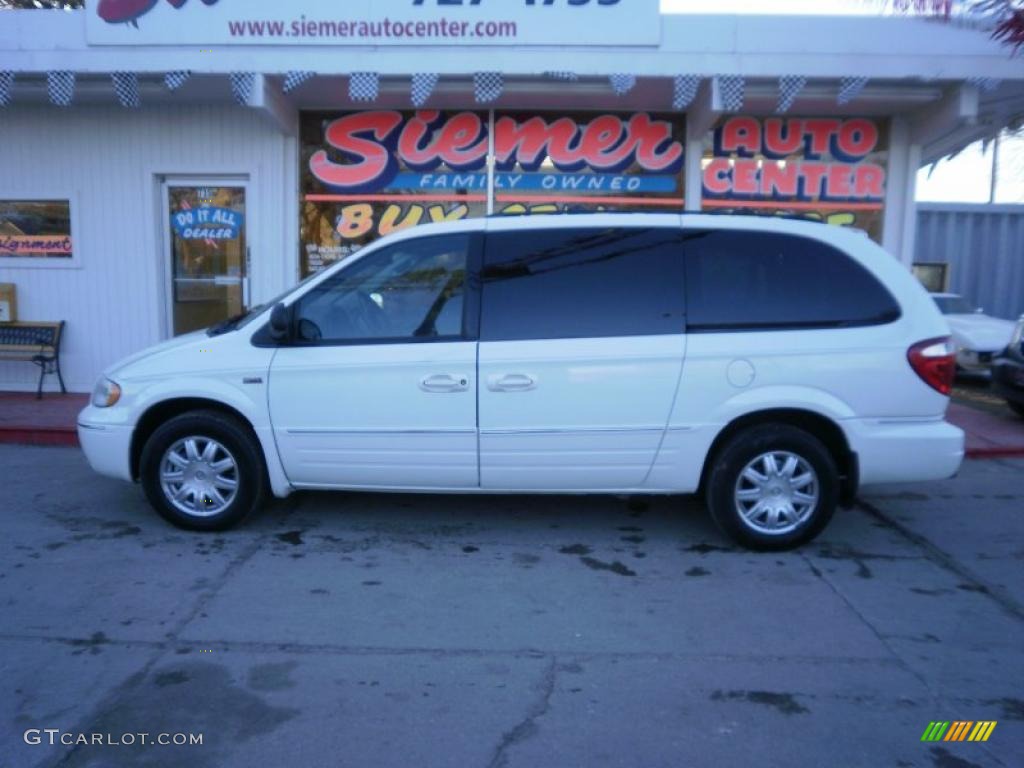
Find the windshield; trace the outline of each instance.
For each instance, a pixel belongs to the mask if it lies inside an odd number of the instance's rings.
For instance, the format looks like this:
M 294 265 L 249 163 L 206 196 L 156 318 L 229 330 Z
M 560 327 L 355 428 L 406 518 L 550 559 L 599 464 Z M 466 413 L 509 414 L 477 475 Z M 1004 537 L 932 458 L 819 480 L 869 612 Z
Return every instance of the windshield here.
M 953 314 L 973 314 L 975 309 L 968 301 L 962 297 L 957 295 L 949 296 L 934 296 L 933 298 L 941 312 L 946 315 Z
M 295 285 L 268 301 L 254 307 L 243 313 L 236 315 L 210 327 L 207 331 L 208 336 L 215 336 L 243 328 L 266 309 L 275 305 L 310 280 L 321 273 L 316 272 L 308 275 Z

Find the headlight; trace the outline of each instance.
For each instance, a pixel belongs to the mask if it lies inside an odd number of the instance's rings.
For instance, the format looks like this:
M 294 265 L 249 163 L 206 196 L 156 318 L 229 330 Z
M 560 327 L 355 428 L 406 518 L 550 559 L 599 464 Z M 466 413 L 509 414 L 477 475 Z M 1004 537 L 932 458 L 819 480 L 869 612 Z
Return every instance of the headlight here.
M 91 403 L 95 406 L 101 408 L 111 407 L 117 403 L 121 396 L 121 389 L 118 384 L 106 378 L 102 378 L 97 383 L 93 391 Z

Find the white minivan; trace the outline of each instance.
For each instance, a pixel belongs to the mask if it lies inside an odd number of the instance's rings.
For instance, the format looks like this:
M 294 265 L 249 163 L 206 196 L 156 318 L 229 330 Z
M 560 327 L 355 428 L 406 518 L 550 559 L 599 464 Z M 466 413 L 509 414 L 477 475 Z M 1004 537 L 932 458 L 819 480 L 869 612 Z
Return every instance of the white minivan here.
M 588 214 L 541 217 L 499 217 L 420 227 L 384 238 L 241 318 L 155 346 L 107 369 L 78 423 L 81 445 L 95 471 L 141 484 L 157 512 L 176 525 L 197 530 L 223 530 L 259 506 L 267 490 L 280 498 L 300 489 L 469 493 L 703 494 L 715 522 L 733 539 L 754 549 L 788 549 L 821 532 L 840 502 L 852 500 L 860 484 L 936 480 L 954 475 L 963 459 L 963 432 L 944 421 L 955 366 L 948 326 L 927 293 L 898 261 L 860 233 L 803 221 L 736 216 L 636 214 Z

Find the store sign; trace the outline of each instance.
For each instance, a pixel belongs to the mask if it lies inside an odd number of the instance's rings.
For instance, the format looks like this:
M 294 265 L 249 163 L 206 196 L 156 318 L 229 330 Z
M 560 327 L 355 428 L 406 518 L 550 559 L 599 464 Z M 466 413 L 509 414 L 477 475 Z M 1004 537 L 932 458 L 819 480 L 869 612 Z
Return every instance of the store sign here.
M 714 199 L 838 203 L 861 202 L 880 204 L 884 198 L 886 173 L 883 165 L 868 161 L 879 148 L 879 129 L 875 123 L 866 119 L 811 118 L 801 119 L 735 117 L 727 120 L 715 131 L 713 157 L 704 167 L 704 192 L 706 197 Z
M 208 205 L 203 206 L 176 211 L 172 216 L 172 226 L 179 237 L 188 240 L 233 240 L 239 237 L 244 216 L 239 212 L 226 208 Z
M 516 214 L 611 210 L 683 210 L 684 123 L 681 119 L 643 113 L 621 114 L 579 113 L 574 114 L 500 113 L 495 116 L 493 141 L 488 137 L 489 116 L 482 112 L 447 113 L 435 110 L 405 112 L 380 110 L 338 115 L 304 115 L 302 129 L 303 238 L 308 272 L 320 268 L 380 236 L 421 224 L 454 220 L 486 214 L 489 194 L 487 159 L 494 147 L 493 208 L 496 213 Z
M 0 200 L 0 259 L 5 257 L 54 258 L 71 258 L 73 254 L 73 243 L 71 235 L 70 201 L 8 201 Z
M 673 125 L 641 113 L 625 119 L 614 115 L 599 115 L 584 125 L 570 118 L 557 119 L 500 117 L 495 124 L 496 189 L 513 190 L 616 192 L 664 191 L 673 189 L 674 179 L 621 175 L 621 171 L 634 164 L 651 173 L 676 174 L 682 166 L 683 144 L 673 140 Z M 328 124 L 324 141 L 344 158 L 344 162 L 333 161 L 326 150 L 318 150 L 308 163 L 313 176 L 329 188 L 350 191 L 372 191 L 382 189 L 487 189 L 485 166 L 489 146 L 486 117 L 469 111 L 444 118 L 439 111 L 420 111 L 407 120 L 400 111 L 378 111 L 347 115 Z M 434 172 L 442 165 L 449 169 L 443 173 Z M 399 174 L 400 166 L 409 170 Z
M 543 45 L 658 46 L 661 34 L 659 0 L 347 0 L 343 3 L 332 0 L 96 0 L 87 0 L 87 41 L 94 45 L 214 45 L 445 46 Z

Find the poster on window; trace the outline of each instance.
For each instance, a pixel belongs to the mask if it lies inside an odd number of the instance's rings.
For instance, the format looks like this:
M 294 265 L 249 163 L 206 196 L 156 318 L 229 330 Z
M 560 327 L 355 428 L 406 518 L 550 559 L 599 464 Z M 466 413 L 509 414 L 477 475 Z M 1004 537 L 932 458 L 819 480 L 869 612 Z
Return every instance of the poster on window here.
M 882 124 L 865 118 L 767 118 L 736 116 L 724 119 L 708 137 L 702 162 L 703 184 L 703 206 L 705 210 L 800 216 L 836 225 L 856 227 L 865 231 L 876 241 L 880 241 L 886 182 L 888 136 Z
M 69 200 L 0 200 L 0 258 L 69 259 L 73 257 L 70 204 Z
M 320 270 L 379 237 L 416 225 L 484 216 L 488 208 L 489 117 L 487 112 L 422 110 L 416 112 L 372 111 L 343 114 L 304 114 L 302 124 L 301 176 L 302 180 L 301 231 L 303 274 Z M 608 114 L 496 113 L 494 121 L 494 212 L 510 215 L 609 210 L 682 210 L 684 127 L 681 120 L 646 113 Z

